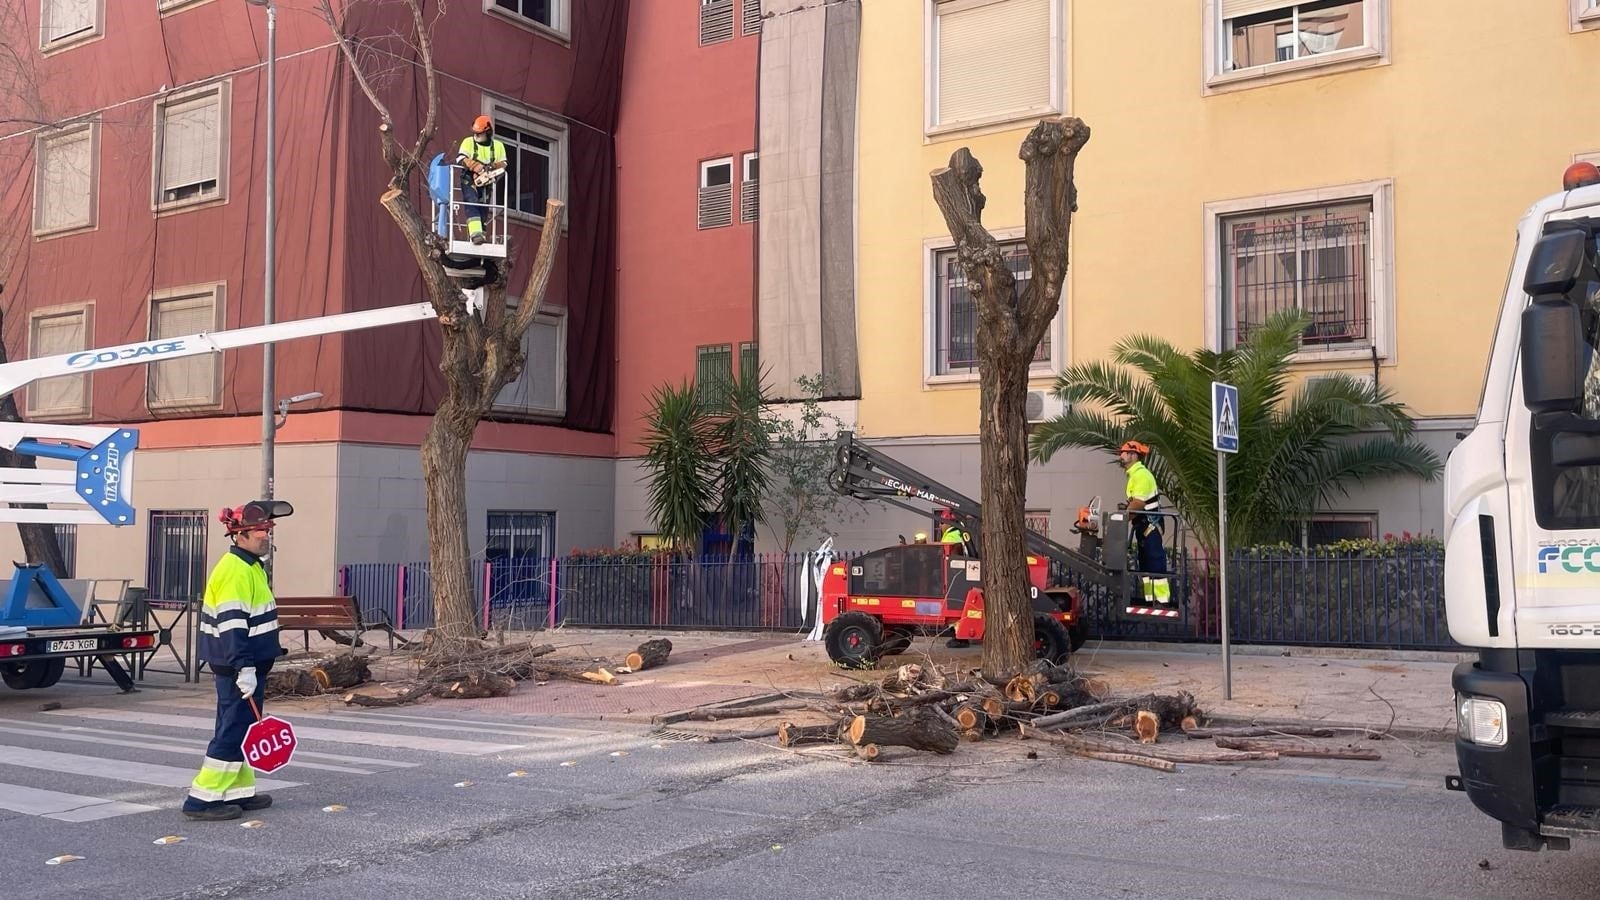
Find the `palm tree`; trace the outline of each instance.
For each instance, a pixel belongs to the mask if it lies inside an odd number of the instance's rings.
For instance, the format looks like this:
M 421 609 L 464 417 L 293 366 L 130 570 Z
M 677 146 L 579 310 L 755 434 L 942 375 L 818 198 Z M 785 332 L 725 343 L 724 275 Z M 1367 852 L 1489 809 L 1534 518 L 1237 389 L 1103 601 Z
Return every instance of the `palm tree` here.
M 1310 317 L 1295 309 L 1272 316 L 1235 350 L 1184 353 L 1159 337 L 1133 334 L 1114 346 L 1112 362 L 1094 361 L 1070 367 L 1058 377 L 1053 393 L 1072 405 L 1070 411 L 1037 427 L 1030 439 L 1030 456 L 1042 463 L 1067 446 L 1115 451 L 1126 440 L 1138 440 L 1153 448 L 1147 464 L 1157 479 L 1164 499 L 1179 511 L 1204 549 L 1214 551 L 1217 545 L 1217 465 L 1211 442 L 1211 381 L 1237 385 L 1240 451 L 1228 460 L 1228 541 L 1231 547 L 1277 539 L 1285 524 L 1306 517 L 1355 484 L 1370 478 L 1406 474 L 1433 481 L 1443 464 L 1432 451 L 1413 440 L 1413 422 L 1388 391 L 1341 374 L 1305 382 L 1292 396 L 1287 394 L 1292 360 Z

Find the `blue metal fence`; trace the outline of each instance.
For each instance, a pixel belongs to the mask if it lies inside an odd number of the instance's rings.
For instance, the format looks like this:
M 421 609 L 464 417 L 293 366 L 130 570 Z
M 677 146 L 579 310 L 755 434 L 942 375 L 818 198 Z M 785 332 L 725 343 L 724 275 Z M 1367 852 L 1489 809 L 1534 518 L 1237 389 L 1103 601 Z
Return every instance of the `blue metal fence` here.
M 673 556 L 579 557 L 556 558 L 516 557 L 472 560 L 476 616 L 485 628 L 527 629 L 560 625 L 670 629 L 808 630 L 817 597 L 810 591 L 812 610 L 801 605 L 808 554 L 779 554 L 687 560 Z M 1240 643 L 1404 649 L 1462 650 L 1449 636 L 1444 613 L 1442 552 L 1404 549 L 1387 556 L 1240 553 L 1229 560 L 1231 640 Z M 1219 604 L 1214 562 L 1200 558 L 1173 558 L 1172 583 L 1183 615 L 1173 620 L 1123 616 L 1103 594 L 1086 588 L 1090 635 L 1104 639 L 1204 642 L 1220 641 Z M 341 591 L 356 596 L 364 610 L 386 613 L 399 629 L 429 628 L 434 622 L 428 563 L 352 564 L 339 568 Z

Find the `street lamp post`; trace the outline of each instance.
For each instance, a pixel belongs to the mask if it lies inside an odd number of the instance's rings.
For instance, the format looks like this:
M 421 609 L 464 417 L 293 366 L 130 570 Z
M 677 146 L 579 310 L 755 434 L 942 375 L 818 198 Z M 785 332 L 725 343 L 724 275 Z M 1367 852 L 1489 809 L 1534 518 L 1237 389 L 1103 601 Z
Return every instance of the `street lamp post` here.
M 265 7 L 267 20 L 267 80 L 265 162 L 265 267 L 263 301 L 263 325 L 275 322 L 275 121 L 276 105 L 275 74 L 276 52 L 276 10 L 274 0 L 245 0 L 249 4 Z M 274 498 L 275 434 L 278 424 L 275 420 L 275 344 L 268 343 L 263 346 L 262 407 L 262 499 Z

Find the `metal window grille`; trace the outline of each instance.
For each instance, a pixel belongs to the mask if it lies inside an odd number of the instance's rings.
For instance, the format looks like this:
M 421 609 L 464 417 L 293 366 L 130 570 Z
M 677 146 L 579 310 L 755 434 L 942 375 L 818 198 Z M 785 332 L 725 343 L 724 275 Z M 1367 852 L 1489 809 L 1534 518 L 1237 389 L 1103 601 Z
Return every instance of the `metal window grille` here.
M 149 599 L 162 601 L 188 601 L 203 596 L 206 577 L 207 516 L 204 510 L 157 510 L 150 513 L 146 582 Z
M 1029 530 L 1039 534 L 1045 537 L 1049 536 L 1051 515 L 1049 511 L 1034 510 L 1025 512 L 1025 527 Z
M 556 514 L 552 512 L 526 511 L 490 511 L 487 516 L 486 556 L 491 559 L 509 557 L 528 557 L 547 558 L 554 554 Z
M 759 32 L 761 28 L 761 0 L 742 0 L 742 12 L 741 33 L 746 34 L 751 34 Z
M 757 342 L 745 342 L 740 345 L 740 360 L 739 365 L 741 375 L 748 373 L 754 375 L 759 375 L 759 355 Z
M 1371 200 L 1357 202 L 1261 211 L 1222 219 L 1225 329 L 1227 346 L 1238 346 L 1275 313 L 1297 308 L 1310 313 L 1311 321 L 1302 337 L 1302 345 L 1310 349 L 1368 347 L 1372 339 L 1372 291 Z
M 700 13 L 700 43 L 704 45 L 729 40 L 734 37 L 734 0 L 703 0 Z
M 65 568 L 63 578 L 76 578 L 77 525 L 73 524 L 54 524 L 53 529 L 64 560 Z
M 976 305 L 967 286 L 967 279 L 954 250 L 940 251 L 935 257 L 937 302 L 935 374 L 971 374 L 978 372 L 977 330 L 978 314 Z M 1000 243 L 999 247 L 1015 279 L 1016 290 L 1020 292 L 1031 277 L 1032 271 L 1026 244 L 1020 241 Z M 1037 349 L 1033 359 L 1034 366 L 1047 365 L 1051 358 L 1051 335 L 1048 330 Z
M 702 409 L 711 412 L 718 412 L 727 410 L 727 394 L 733 378 L 733 352 L 730 344 L 704 346 L 697 348 L 696 387 L 697 399 Z

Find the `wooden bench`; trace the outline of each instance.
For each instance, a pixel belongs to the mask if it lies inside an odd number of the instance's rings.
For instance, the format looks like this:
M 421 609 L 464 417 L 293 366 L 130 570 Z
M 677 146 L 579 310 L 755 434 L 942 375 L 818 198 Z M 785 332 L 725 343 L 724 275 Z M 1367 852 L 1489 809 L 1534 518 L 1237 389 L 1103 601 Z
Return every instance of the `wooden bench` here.
M 390 649 L 394 648 L 394 632 L 387 622 L 369 622 L 364 619 L 354 596 L 326 596 L 322 597 L 275 597 L 280 631 L 300 630 L 303 634 L 305 650 L 309 651 L 309 633 L 314 630 L 323 633 L 339 643 L 348 643 L 330 632 L 346 628 L 354 633 L 349 643 L 354 646 L 361 646 L 361 636 L 365 631 L 379 629 L 387 631 L 390 637 Z

